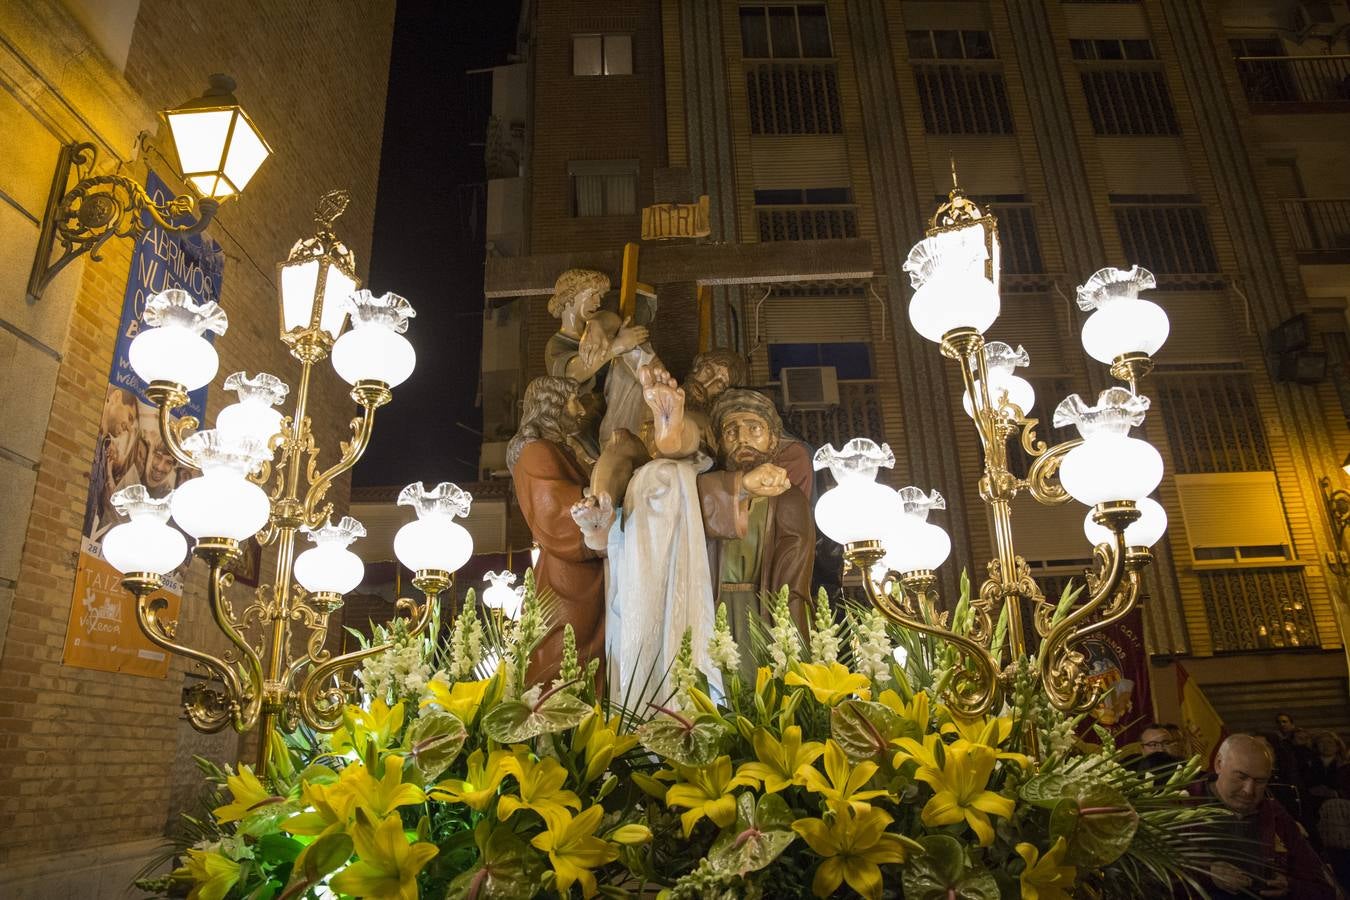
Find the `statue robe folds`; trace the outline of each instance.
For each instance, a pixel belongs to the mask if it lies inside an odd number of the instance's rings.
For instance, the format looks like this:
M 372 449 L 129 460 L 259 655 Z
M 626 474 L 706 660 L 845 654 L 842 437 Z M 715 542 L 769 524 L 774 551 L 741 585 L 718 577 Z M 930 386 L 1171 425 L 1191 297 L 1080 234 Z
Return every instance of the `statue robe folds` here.
M 541 551 L 534 570 L 538 590 L 555 596 L 558 605 L 554 625 L 536 651 L 529 673 L 530 682 L 551 683 L 558 673 L 562 657 L 564 625 L 572 624 L 581 660 L 602 659 L 602 675 L 605 643 L 604 560 L 586 546 L 569 510 L 580 498 L 589 477 L 569 452 L 550 440 L 534 440 L 524 445 L 512 471 L 515 492 L 523 514 Z

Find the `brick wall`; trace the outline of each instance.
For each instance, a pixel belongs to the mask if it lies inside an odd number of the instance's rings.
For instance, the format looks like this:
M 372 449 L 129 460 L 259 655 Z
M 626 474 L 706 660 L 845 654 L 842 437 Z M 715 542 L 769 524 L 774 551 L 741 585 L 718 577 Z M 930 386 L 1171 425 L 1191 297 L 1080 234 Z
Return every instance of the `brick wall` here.
M 7 870 L 47 853 L 143 839 L 161 833 L 175 805 L 191 797 L 184 750 L 233 759 L 239 741 L 230 733 L 204 739 L 188 731 L 177 706 L 187 667 L 175 657 L 165 681 L 63 667 L 61 660 L 73 585 L 74 565 L 96 434 L 132 244 L 114 241 L 106 246 L 104 262 L 72 267 L 53 286 L 53 297 L 70 290 L 74 300 L 51 340 L 59 357 L 23 545 L 0 661 L 0 861 L 0 887 Z M 149 123 L 148 112 L 200 95 L 209 72 L 226 71 L 238 80 L 237 94 L 275 151 L 240 199 L 225 206 L 210 232 L 227 255 L 221 302 L 230 315 L 230 331 L 217 342 L 222 364 L 208 402 L 212 414 L 223 405 L 219 384 L 232 370 L 271 371 L 294 385 L 298 367 L 276 339 L 275 268 L 294 241 L 312 231 L 311 213 L 317 196 L 334 187 L 350 189 L 353 203 L 336 229 L 354 250 L 362 273 L 368 268 L 394 6 L 386 0 L 337 5 L 282 2 L 209 3 L 141 0 L 124 77 L 104 62 L 96 78 L 141 101 L 124 118 Z M 45 76 L 45 91 L 21 82 L 31 109 L 25 127 L 35 135 L 80 136 L 79 122 L 118 121 L 123 112 L 73 81 L 63 58 L 80 33 L 54 4 L 25 0 L 32 12 L 61 26 L 59 33 L 23 16 L 0 19 L 0 36 L 29 53 L 25 63 Z M 316 369 L 313 414 L 321 464 L 332 462 L 354 405 L 327 363 Z M 185 641 L 222 649 L 202 604 L 202 574 L 196 565 L 184 598 L 180 635 Z M 79 108 L 83 118 L 59 130 L 42 118 L 46 108 L 63 104 Z M 173 184 L 171 167 L 152 152 L 128 165 L 132 175 L 143 177 L 147 163 Z M 28 258 L 0 271 L 6 298 L 26 278 Z M 340 510 L 345 508 L 348 489 L 345 479 L 330 494 Z M 246 588 L 232 588 L 236 610 L 246 603 Z M 7 394 L 23 386 L 7 373 L 3 389 Z M 49 180 L 54 158 L 34 170 Z M 85 41 L 86 64 L 99 53 Z M 109 140 L 126 152 L 132 142 Z

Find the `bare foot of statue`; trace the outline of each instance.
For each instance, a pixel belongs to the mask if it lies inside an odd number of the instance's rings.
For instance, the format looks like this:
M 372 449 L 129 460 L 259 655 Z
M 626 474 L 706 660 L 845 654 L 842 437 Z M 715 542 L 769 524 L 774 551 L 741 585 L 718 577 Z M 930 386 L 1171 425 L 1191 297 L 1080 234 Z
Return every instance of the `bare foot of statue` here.
M 670 456 L 680 452 L 683 435 L 685 393 L 670 374 L 659 366 L 644 366 L 639 371 L 639 378 L 643 391 L 643 397 L 653 414 L 654 436 L 654 446 L 661 455 Z
M 608 543 L 608 535 L 615 519 L 615 511 L 611 497 L 607 494 L 603 494 L 587 496 L 570 508 L 570 514 L 580 529 L 586 546 L 595 551 L 604 552 Z

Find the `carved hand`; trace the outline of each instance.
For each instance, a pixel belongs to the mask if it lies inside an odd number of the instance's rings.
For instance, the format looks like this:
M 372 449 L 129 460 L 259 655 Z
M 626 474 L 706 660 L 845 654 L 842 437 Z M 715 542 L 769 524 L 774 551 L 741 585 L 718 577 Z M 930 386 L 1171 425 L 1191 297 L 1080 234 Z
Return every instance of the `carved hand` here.
M 632 325 L 632 318 L 628 317 L 625 321 L 609 345 L 610 357 L 617 357 L 635 348 L 648 340 L 649 334 L 647 327 Z
M 743 488 L 748 495 L 759 497 L 772 497 L 780 495 L 786 491 L 790 484 L 786 470 L 781 467 L 771 463 L 763 463 L 745 474 L 743 481 Z

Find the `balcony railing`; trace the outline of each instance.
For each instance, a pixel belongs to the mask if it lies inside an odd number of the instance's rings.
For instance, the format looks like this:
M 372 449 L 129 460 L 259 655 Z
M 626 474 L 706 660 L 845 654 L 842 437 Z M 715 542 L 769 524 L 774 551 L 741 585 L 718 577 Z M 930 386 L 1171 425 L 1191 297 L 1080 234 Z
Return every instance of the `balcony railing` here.
M 1300 253 L 1329 253 L 1343 256 L 1350 255 L 1350 199 L 1320 199 L 1298 198 L 1281 201 L 1292 234 L 1295 250 Z
M 1204 572 L 1198 574 L 1215 652 L 1315 648 L 1320 645 L 1304 580 L 1304 571 L 1298 567 L 1277 567 Z
M 914 63 L 914 72 L 926 131 L 931 134 L 1013 134 L 1013 121 L 1002 70 L 998 61 L 966 61 L 961 63 Z
M 850 206 L 810 206 L 787 206 L 757 207 L 756 212 L 760 242 L 854 238 L 858 237 L 856 209 Z
M 1336 108 L 1350 111 L 1350 55 L 1328 55 L 1324 56 L 1268 56 L 1238 57 L 1236 61 L 1244 92 L 1255 110 L 1277 111 L 1282 108 L 1289 111 L 1297 111 L 1294 106 L 1300 104 L 1333 104 Z
M 828 409 L 792 409 L 784 416 L 786 429 L 815 449 L 831 442 L 836 448 L 854 437 L 863 436 L 878 442 L 885 441 L 884 423 L 878 382 L 872 381 L 840 381 L 838 385 L 840 400 L 839 406 Z
M 1081 79 L 1095 133 L 1102 135 L 1167 135 L 1179 133 L 1179 128 L 1165 78 L 1159 63 L 1151 61 L 1114 62 L 1086 62 L 1081 65 Z
M 748 107 L 752 134 L 782 135 L 799 134 L 837 134 L 843 132 L 836 63 L 830 62 L 764 62 L 747 63 L 745 70 Z

